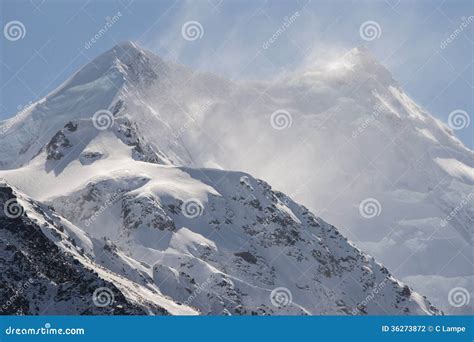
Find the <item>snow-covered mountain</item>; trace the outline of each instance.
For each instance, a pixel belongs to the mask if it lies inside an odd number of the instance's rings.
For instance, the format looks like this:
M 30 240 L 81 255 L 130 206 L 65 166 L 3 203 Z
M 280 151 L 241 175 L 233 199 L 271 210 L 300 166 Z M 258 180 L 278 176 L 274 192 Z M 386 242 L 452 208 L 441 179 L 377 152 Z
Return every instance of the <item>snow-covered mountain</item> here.
M 119 158 L 110 161 L 106 159 L 92 163 L 83 174 L 70 175 L 67 168 L 55 179 L 64 185 L 64 195 L 50 200 L 49 205 L 35 201 L 3 182 L 0 188 L 0 203 L 6 210 L 0 213 L 1 268 L 3 313 L 14 314 L 312 314 L 440 314 L 428 300 L 397 280 L 382 266 L 353 246 L 332 227 L 280 192 L 273 192 L 269 185 L 240 172 L 170 167 Z M 120 143 L 116 142 L 101 151 L 113 154 Z M 69 182 L 73 177 L 82 179 L 82 187 Z M 45 151 L 38 159 L 49 156 Z M 81 178 L 88 173 L 96 176 Z
M 16 117 L 0 123 L 0 175 L 36 208 L 50 206 L 56 213 L 35 212 L 35 216 L 53 215 L 83 234 L 87 261 L 79 260 L 83 268 L 103 267 L 107 275 L 98 274 L 102 281 L 118 276 L 139 286 L 156 294 L 155 306 L 176 314 L 166 300 L 181 304 L 184 311 L 206 313 L 373 313 L 437 313 L 426 300 L 390 276 L 386 269 L 346 241 L 337 230 L 279 192 L 243 173 L 212 170 L 203 167 L 245 170 L 280 188 L 335 225 L 352 240 L 418 289 L 426 286 L 442 307 L 447 302 L 446 282 L 472 287 L 472 201 L 461 201 L 474 190 L 473 153 L 462 145 L 447 127 L 415 104 L 364 48 L 354 49 L 331 66 L 318 66 L 270 83 L 235 83 L 207 73 L 199 73 L 162 59 L 128 42 L 116 46 L 88 64 L 47 97 L 20 112 Z M 270 292 L 279 286 L 289 290 L 293 298 L 292 304 L 278 309 L 270 304 Z M 377 217 L 367 218 L 360 213 L 360 203 L 369 197 L 375 199 Z M 119 253 L 114 263 L 89 246 L 101 244 Z M 115 284 L 127 303 L 136 303 L 138 295 L 128 295 Z M 143 299 L 140 310 L 157 311 Z M 186 214 L 187 203 L 196 211 Z M 453 219 L 449 213 L 459 207 Z M 66 255 L 72 252 L 59 246 Z
M 176 303 L 162 295 L 149 277 L 147 268 L 124 254 L 108 239 L 97 240 L 91 237 L 59 215 L 50 207 L 32 200 L 6 183 L 0 182 L 0 203 L 8 209 L 0 211 L 0 265 L 2 286 L 0 290 L 1 305 L 0 314 L 44 315 L 59 314 L 104 314 L 133 315 L 156 314 L 197 314 L 196 310 Z

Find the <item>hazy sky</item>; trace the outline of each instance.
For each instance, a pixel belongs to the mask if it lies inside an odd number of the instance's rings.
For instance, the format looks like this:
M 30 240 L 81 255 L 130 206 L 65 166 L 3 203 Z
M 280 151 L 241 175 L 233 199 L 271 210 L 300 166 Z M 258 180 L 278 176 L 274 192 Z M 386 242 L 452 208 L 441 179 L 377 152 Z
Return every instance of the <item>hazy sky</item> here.
M 261 1 L 249 0 L 142 1 L 134 0 L 103 1 L 0 0 L 0 22 L 3 33 L 0 48 L 1 83 L 0 100 L 0 119 L 11 117 L 23 106 L 44 96 L 56 87 L 81 66 L 119 41 L 132 40 L 167 59 L 172 59 L 199 69 L 212 71 L 233 79 L 272 79 L 285 72 L 308 68 L 313 64 L 325 62 L 356 46 L 365 45 L 393 73 L 394 77 L 417 102 L 445 122 L 453 110 L 464 110 L 471 118 L 474 112 L 473 93 L 474 77 L 473 68 L 474 8 L 473 1 L 400 1 L 396 0 L 364 1 Z M 455 132 L 466 145 L 473 148 L 474 122 L 467 127 Z M 198 37 L 183 38 L 182 26 L 189 21 L 196 21 Z M 369 30 L 361 33 L 361 25 L 368 26 Z M 90 42 L 96 33 L 100 36 L 95 42 Z M 269 40 L 274 34 L 277 38 L 269 45 Z

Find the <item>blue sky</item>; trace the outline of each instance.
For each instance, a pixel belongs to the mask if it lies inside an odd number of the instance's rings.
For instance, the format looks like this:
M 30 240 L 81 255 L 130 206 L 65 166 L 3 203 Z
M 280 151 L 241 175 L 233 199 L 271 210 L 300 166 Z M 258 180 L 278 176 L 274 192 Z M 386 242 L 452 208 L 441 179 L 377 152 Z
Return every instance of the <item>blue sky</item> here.
M 233 79 L 271 79 L 287 71 L 307 68 L 312 64 L 331 59 L 354 47 L 364 44 L 393 74 L 410 96 L 437 117 L 446 122 L 449 114 L 456 110 L 464 110 L 472 118 L 474 111 L 473 95 L 474 77 L 473 62 L 474 22 L 474 6 L 471 0 L 438 1 L 434 0 L 404 1 L 393 0 L 367 1 L 318 1 L 314 0 L 272 1 L 244 0 L 144 1 L 134 0 L 100 1 L 0 0 L 0 23 L 2 30 L 12 21 L 20 21 L 24 27 L 24 38 L 8 41 L 5 31 L 1 37 L 0 52 L 0 119 L 11 117 L 22 107 L 46 95 L 80 67 L 102 52 L 123 40 L 132 40 L 167 59 L 172 59 L 195 68 L 211 71 Z M 181 30 L 184 23 L 197 20 L 202 26 L 202 38 L 191 41 L 183 39 Z M 378 38 L 368 41 L 363 39 L 359 31 L 361 24 L 373 20 L 380 28 Z M 296 11 L 300 15 L 268 49 L 262 49 L 263 44 L 283 25 L 285 17 L 290 18 Z M 468 146 L 473 148 L 474 121 L 467 127 L 454 132 Z M 115 16 L 119 16 L 107 31 L 87 50 L 84 45 Z M 455 35 L 451 42 L 445 42 L 450 35 Z M 464 24 L 462 31 L 455 32 Z

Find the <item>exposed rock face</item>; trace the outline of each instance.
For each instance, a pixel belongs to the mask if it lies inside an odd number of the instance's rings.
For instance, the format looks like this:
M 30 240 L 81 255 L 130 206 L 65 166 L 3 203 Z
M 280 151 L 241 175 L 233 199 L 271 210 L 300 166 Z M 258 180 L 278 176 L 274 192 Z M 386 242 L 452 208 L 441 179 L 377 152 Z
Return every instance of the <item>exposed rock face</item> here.
M 93 255 L 80 245 L 91 240 L 82 240 L 70 232 L 72 225 L 58 215 L 50 208 L 25 197 L 5 183 L 0 183 L 0 207 L 8 209 L 0 211 L 0 281 L 2 285 L 0 289 L 0 314 L 5 315 L 145 315 L 149 314 L 166 315 L 170 312 L 145 296 L 139 296 L 134 287 L 139 289 L 140 285 L 125 281 L 122 276 L 102 267 L 94 261 Z M 121 258 L 109 245 L 94 241 L 94 247 L 103 249 L 101 253 L 117 259 Z M 101 259 L 107 258 L 102 254 Z

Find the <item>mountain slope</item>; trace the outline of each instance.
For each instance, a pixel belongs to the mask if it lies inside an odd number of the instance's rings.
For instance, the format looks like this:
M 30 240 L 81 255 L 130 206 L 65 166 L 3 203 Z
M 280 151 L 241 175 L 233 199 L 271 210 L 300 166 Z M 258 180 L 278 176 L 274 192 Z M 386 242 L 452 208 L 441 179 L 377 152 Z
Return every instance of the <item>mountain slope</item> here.
M 196 73 L 185 67 L 167 62 L 129 42 L 114 47 L 83 68 L 55 91 L 14 118 L 0 123 L 0 130 L 6 133 L 0 137 L 0 175 L 35 199 L 52 203 L 85 187 L 84 181 L 93 175 L 101 179 L 131 160 L 158 164 L 245 170 L 283 190 L 338 227 L 342 233 L 385 264 L 399 277 L 407 277 L 413 286 L 424 285 L 437 289 L 438 304 L 446 308 L 445 283 L 453 283 L 455 278 L 472 284 L 472 200 L 461 206 L 464 196 L 474 191 L 473 153 L 462 145 L 449 129 L 413 102 L 380 64 L 363 48 L 355 49 L 330 66 L 318 66 L 274 82 L 236 83 L 205 73 Z M 378 215 L 368 218 L 361 215 L 360 205 L 366 198 L 374 198 L 378 204 Z M 96 112 L 108 110 L 100 127 L 100 121 L 91 119 Z M 455 219 L 445 220 L 454 209 L 459 207 Z M 154 201 L 143 198 L 144 205 L 155 206 Z M 154 180 L 154 171 L 146 176 Z
M 281 193 L 273 192 L 267 184 L 242 173 L 213 170 L 182 169 L 129 161 L 126 169 L 113 170 L 112 164 L 106 166 L 110 176 L 96 177 L 83 180 L 84 185 L 66 195 L 50 200 L 50 207 L 32 201 L 6 184 L 2 185 L 2 206 L 8 208 L 7 202 L 14 199 L 25 215 L 11 219 L 12 209 L 2 215 L 1 229 L 4 246 L 2 281 L 12 289 L 17 285 L 15 275 L 24 277 L 24 261 L 11 255 L 15 251 L 28 260 L 33 287 L 45 277 L 60 288 L 47 291 L 56 295 L 44 297 L 28 288 L 25 292 L 34 299 L 22 299 L 23 306 L 16 313 L 94 314 L 101 313 L 135 314 L 154 313 L 192 313 L 191 309 L 176 305 L 181 303 L 196 308 L 201 314 L 439 314 L 437 310 L 424 298 L 393 278 L 385 268 L 347 242 L 335 229 Z M 96 288 L 112 288 L 115 299 L 113 308 L 98 309 L 89 303 Z M 95 280 L 83 286 L 71 283 L 75 278 L 68 271 L 85 281 L 95 273 Z M 283 291 L 283 302 L 272 295 L 274 290 Z M 66 183 L 59 175 L 55 181 Z M 71 217 L 73 224 L 61 217 Z M 31 235 L 39 237 L 31 241 Z M 67 286 L 68 292 L 60 291 Z M 79 270 L 68 270 L 80 266 Z M 178 304 L 171 303 L 165 296 Z
M 171 314 L 197 314 L 194 309 L 178 305 L 162 296 L 150 278 L 139 264 L 119 252 L 109 240 L 92 239 L 65 219 L 56 214 L 52 208 L 32 200 L 4 182 L 0 182 L 0 206 L 5 209 L 0 212 L 0 278 L 2 285 L 0 296 L 2 300 L 0 314 L 44 315 L 91 314 L 95 315 L 108 314 L 120 315 Z

